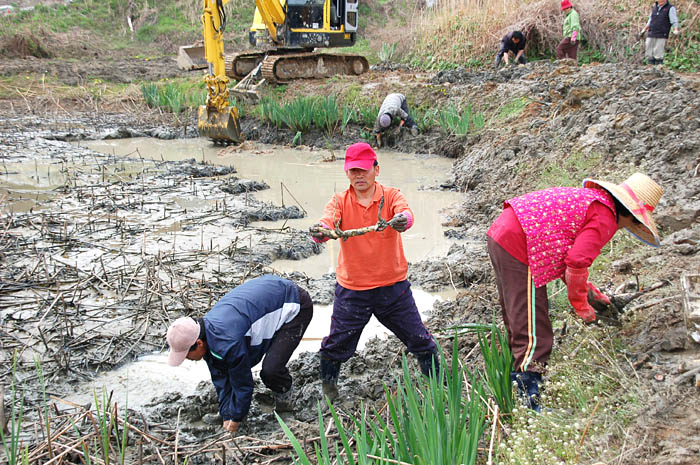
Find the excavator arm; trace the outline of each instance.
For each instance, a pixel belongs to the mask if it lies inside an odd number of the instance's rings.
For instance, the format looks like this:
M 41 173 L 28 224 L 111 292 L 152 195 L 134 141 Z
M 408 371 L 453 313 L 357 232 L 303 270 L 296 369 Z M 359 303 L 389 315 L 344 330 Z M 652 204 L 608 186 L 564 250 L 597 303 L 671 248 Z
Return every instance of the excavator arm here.
M 281 38 L 278 38 L 278 28 L 285 24 L 286 14 L 279 0 L 254 0 L 257 8 L 256 15 L 256 20 L 259 13 L 260 19 L 266 26 L 271 39 L 275 43 L 279 43 Z
M 205 56 L 208 66 L 208 73 L 204 78 L 208 90 L 207 103 L 199 107 L 198 122 L 198 128 L 201 136 L 208 137 L 216 143 L 238 143 L 244 140 L 241 130 L 237 108 L 229 106 L 228 78 L 226 74 L 223 35 L 226 19 L 224 7 L 230 0 L 203 0 L 203 10 L 202 19 Z

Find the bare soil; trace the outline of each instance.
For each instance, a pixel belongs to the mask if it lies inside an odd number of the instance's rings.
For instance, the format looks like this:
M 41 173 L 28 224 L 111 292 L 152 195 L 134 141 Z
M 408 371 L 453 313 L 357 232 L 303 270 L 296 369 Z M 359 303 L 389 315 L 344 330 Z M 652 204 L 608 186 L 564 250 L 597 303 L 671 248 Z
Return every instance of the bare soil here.
M 659 281 L 666 284 L 632 302 L 617 334 L 626 350 L 619 358 L 628 360 L 625 376 L 643 386 L 644 399 L 635 424 L 621 441 L 618 464 L 700 464 L 700 390 L 685 373 L 700 362 L 700 346 L 689 339 L 680 286 L 682 272 L 700 272 L 700 81 L 697 76 L 682 76 L 659 68 L 612 65 L 579 66 L 567 61 L 469 73 L 463 70 L 429 74 L 402 69 L 374 70 L 358 78 L 288 84 L 287 95 L 329 94 L 334 86 L 359 85 L 362 95 L 378 99 L 389 91 L 404 92 L 414 106 L 471 105 L 492 116 L 484 130 L 465 137 L 446 136 L 436 129 L 415 137 L 401 133 L 392 146 L 410 153 L 436 153 L 455 159 L 448 188 L 466 192 L 466 202 L 453 212 L 445 234 L 464 240 L 443 258 L 411 264 L 409 279 L 427 290 L 456 286 L 463 291 L 456 300 L 439 304 L 427 325 L 438 335 L 451 324 L 489 321 L 498 301 L 484 244 L 484 233 L 508 197 L 562 182 L 579 183 L 583 177 L 621 181 L 633 171 L 644 171 L 664 186 L 664 196 L 655 213 L 664 240 L 659 250 L 619 241 L 619 250 L 594 277 L 608 293 L 628 282 L 641 289 Z M 247 231 L 261 242 L 241 242 L 228 249 L 197 250 L 182 256 L 149 250 L 148 261 L 140 260 L 143 233 L 169 213 L 195 232 L 209 223 L 246 229 L 248 214 L 261 209 L 288 215 L 277 207 L 244 203 L 244 187 L 229 184 L 232 173 L 197 175 L 198 163 L 141 165 L 115 169 L 126 161 L 77 149 L 65 141 L 145 135 L 166 138 L 195 136 L 194 122 L 174 128 L 170 117 L 133 106 L 132 111 L 90 106 L 79 100 L 54 101 L 38 95 L 28 101 L 18 98 L 0 102 L 0 157 L 5 164 L 42 162 L 87 167 L 70 170 L 60 206 L 50 200 L 37 202 L 36 212 L 3 214 L 0 224 L 1 241 L 2 381 L 7 393 L 11 376 L 10 353 L 19 347 L 24 354 L 17 378 L 36 383 L 31 355 L 39 355 L 57 396 L 70 390 L 71 382 L 98 369 L 108 369 L 162 344 L 167 322 L 174 314 L 201 312 L 234 283 L 263 272 L 264 265 L 285 252 L 302 259 L 315 251 L 304 231 Z M 96 57 L 78 61 L 50 58 L 2 59 L 0 75 L 17 76 L 27 73 L 47 73 L 72 86 L 93 78 L 123 82 L 179 75 L 169 58 L 154 63 L 132 59 L 108 61 Z M 396 339 L 373 343 L 343 366 L 340 407 L 345 412 L 356 412 L 362 402 L 382 406 L 382 382 L 393 385 L 392 370 L 400 368 L 402 348 Z M 173 425 L 180 421 L 183 443 L 200 444 L 221 433 L 219 427 L 200 420 L 217 409 L 212 386 L 202 385 L 200 394 L 184 399 L 177 392 L 155 400 L 139 424 L 172 445 L 175 440 Z M 300 434 L 313 438 L 319 389 L 317 354 L 306 354 L 291 364 L 299 410 L 283 418 Z M 104 248 L 102 242 L 114 236 L 131 237 L 122 262 L 86 272 L 60 256 L 69 252 L 90 253 Z M 284 438 L 265 403 L 269 395 L 258 381 L 256 400 L 242 432 L 248 437 L 280 442 Z M 93 328 L 96 320 L 85 298 L 111 295 L 113 316 L 126 320 L 128 331 L 117 331 L 120 343 L 113 346 L 114 334 Z M 246 117 L 242 123 L 248 138 L 287 145 L 295 135 Z M 350 127 L 343 135 L 304 134 L 304 144 L 341 149 L 360 138 L 361 127 Z M 318 303 L 329 301 L 333 275 L 315 279 L 293 274 Z M 217 203 L 203 212 L 183 211 L 166 198 L 175 195 L 196 199 L 203 195 Z M 471 353 L 476 341 L 463 339 L 459 345 L 466 365 L 477 370 L 481 360 Z M 43 318 L 73 325 L 41 332 L 27 329 Z M 136 216 L 140 226 L 114 222 L 120 210 Z M 38 305 L 17 308 L 17 298 L 40 294 Z M 58 282 L 72 282 L 59 299 L 50 290 Z M 87 207 L 92 217 L 80 219 L 66 210 Z M 527 99 L 522 111 L 508 112 L 507 103 Z M 31 408 L 38 404 L 39 393 L 34 389 L 26 401 Z M 111 288 L 125 280 L 129 285 L 120 293 Z M 226 274 L 211 268 L 216 262 L 225 263 Z M 57 356 L 68 346 L 70 357 Z M 149 212 L 154 196 L 162 197 Z

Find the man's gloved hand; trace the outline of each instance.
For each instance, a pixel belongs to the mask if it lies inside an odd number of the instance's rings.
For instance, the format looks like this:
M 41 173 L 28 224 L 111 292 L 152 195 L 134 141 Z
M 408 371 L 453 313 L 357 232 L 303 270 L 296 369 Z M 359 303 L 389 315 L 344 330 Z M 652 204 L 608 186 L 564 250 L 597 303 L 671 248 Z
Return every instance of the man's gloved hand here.
M 595 286 L 592 282 L 588 281 L 586 284 L 588 292 L 588 299 L 596 302 L 603 305 L 611 305 L 610 299 Z
M 587 284 L 588 272 L 588 268 L 577 268 L 567 267 L 565 274 L 565 281 L 567 285 L 569 300 L 577 315 L 585 322 L 589 323 L 595 321 L 596 317 L 595 312 L 588 302 L 588 289 Z
M 408 223 L 408 218 L 402 213 L 397 213 L 390 221 L 390 223 L 393 229 L 394 229 L 398 232 L 403 232 L 407 229 Z
M 330 230 L 319 223 L 317 223 L 309 227 L 309 232 L 316 243 L 317 242 L 325 242 L 330 238 L 322 231 L 328 231 Z

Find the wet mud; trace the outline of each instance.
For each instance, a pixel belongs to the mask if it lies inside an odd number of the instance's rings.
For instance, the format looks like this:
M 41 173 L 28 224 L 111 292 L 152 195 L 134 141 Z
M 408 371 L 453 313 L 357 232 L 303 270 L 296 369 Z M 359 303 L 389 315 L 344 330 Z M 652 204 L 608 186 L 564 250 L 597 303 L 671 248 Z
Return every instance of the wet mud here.
M 165 139 L 196 136 L 194 126 L 174 128 L 161 121 L 125 114 L 26 115 L 18 107 L 0 122 L 0 145 L 5 179 L 19 172 L 45 188 L 40 194 L 27 185 L 4 186 L 0 236 L 0 304 L 3 380 L 11 379 L 12 352 L 19 353 L 17 377 L 34 388 L 27 391 L 27 406 L 39 405 L 40 393 L 33 358 L 40 357 L 52 396 L 67 397 L 74 385 L 98 370 L 108 370 L 144 353 L 164 349 L 163 335 L 170 319 L 209 307 L 220 294 L 246 279 L 270 271 L 270 264 L 280 258 L 300 260 L 320 253 L 303 229 L 261 227 L 253 222 L 304 217 L 302 210 L 256 200 L 250 193 L 268 187 L 263 183 L 238 178 L 236 170 L 195 161 L 169 162 L 101 154 L 65 141 L 147 136 Z M 635 170 L 646 172 L 664 187 L 664 196 L 654 215 L 662 231 L 662 248 L 655 249 L 618 242 L 608 254 L 610 265 L 595 276 L 602 289 L 610 292 L 631 281 L 630 292 L 661 280 L 667 284 L 629 303 L 617 334 L 630 349 L 626 375 L 642 381 L 643 396 L 631 453 L 620 456 L 617 463 L 699 463 L 700 395 L 691 378 L 683 376 L 700 357 L 700 347 L 689 338 L 682 303 L 681 274 L 700 269 L 700 85 L 697 77 L 679 75 L 659 68 L 606 65 L 579 67 L 563 61 L 472 73 L 464 70 L 436 73 L 429 83 L 446 87 L 449 101 L 487 106 L 522 99 L 522 112 L 500 113 L 498 126 L 464 138 L 446 137 L 437 132 L 404 137 L 392 147 L 418 156 L 428 153 L 456 159 L 444 188 L 463 191 L 464 201 L 450 210 L 444 233 L 456 241 L 444 256 L 427 258 L 410 264 L 409 279 L 424 290 L 458 289 L 457 298 L 436 303 L 427 324 L 442 344 L 449 343 L 448 326 L 489 321 L 498 313 L 498 300 L 484 241 L 485 230 L 501 209 L 503 199 L 560 182 L 579 183 L 584 177 L 620 181 Z M 212 383 L 202 382 L 192 396 L 173 391 L 154 399 L 134 416 L 134 424 L 173 445 L 176 425 L 189 452 L 223 434 L 214 417 L 217 405 Z M 383 407 L 383 384 L 391 387 L 404 354 L 401 342 L 392 337 L 374 340 L 342 367 L 339 408 L 349 416 L 364 406 Z M 297 411 L 283 414 L 284 420 L 303 437 L 315 437 L 320 388 L 317 353 L 305 353 L 291 363 Z M 242 430 L 242 442 L 269 457 L 288 453 L 270 404 L 270 394 L 256 377 L 255 400 Z M 311 277 L 304 273 L 290 273 L 286 276 L 308 289 L 316 305 L 332 302 L 333 273 Z M 249 139 L 288 145 L 295 135 L 250 119 L 243 122 Z M 330 140 L 323 134 L 305 134 L 303 144 L 339 148 L 358 140 L 362 128 L 352 128 Z M 460 351 L 468 368 L 479 369 L 481 361 L 473 350 L 476 340 L 460 339 Z M 429 100 L 424 83 L 407 79 L 405 92 Z M 213 449 L 190 463 L 216 460 Z M 380 86 L 390 87 L 381 75 L 374 75 Z M 402 70 L 385 70 L 401 78 Z

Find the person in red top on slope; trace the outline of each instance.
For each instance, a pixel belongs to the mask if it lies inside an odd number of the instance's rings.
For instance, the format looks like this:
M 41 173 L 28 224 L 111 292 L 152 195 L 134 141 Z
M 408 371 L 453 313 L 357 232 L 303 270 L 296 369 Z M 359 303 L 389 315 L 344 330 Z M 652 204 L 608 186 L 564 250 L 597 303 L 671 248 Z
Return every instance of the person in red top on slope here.
M 584 180 L 582 188 L 560 187 L 533 192 L 506 201 L 504 210 L 487 231 L 487 246 L 494 270 L 503 317 L 514 359 L 514 370 L 511 377 L 530 408 L 539 411 L 539 385 L 552 349 L 553 333 L 549 317 L 546 284 L 560 277 L 566 283 L 569 300 L 577 315 L 586 322 L 596 321 L 596 315 L 588 300 L 589 292 L 593 299 L 609 304 L 609 299 L 588 280 L 588 268 L 618 229 L 625 228 L 642 241 L 653 246 L 659 246 L 659 235 L 651 214 L 663 193 L 660 186 L 644 174 L 636 173 L 620 184 L 588 179 Z
M 375 225 L 378 219 L 379 205 L 383 198 L 382 217 L 394 226 L 341 240 L 336 273 L 337 280 L 330 332 L 322 341 L 320 367 L 323 392 L 332 402 L 338 395 L 337 383 L 341 364 L 349 359 L 354 353 L 363 329 L 373 315 L 397 336 L 417 358 L 421 371 L 426 375 L 439 366 L 436 344 L 422 321 L 406 278 L 408 266 L 403 249 L 401 234 L 413 225 L 413 215 L 403 194 L 398 189 L 381 185 L 375 180 L 380 171 L 376 153 L 368 143 L 357 143 L 347 147 L 344 168 L 351 185 L 345 192 L 335 194 L 327 204 L 321 221 L 309 229 L 314 241 L 323 242 L 329 239 L 324 231 L 335 229 L 337 223 L 342 231 Z

